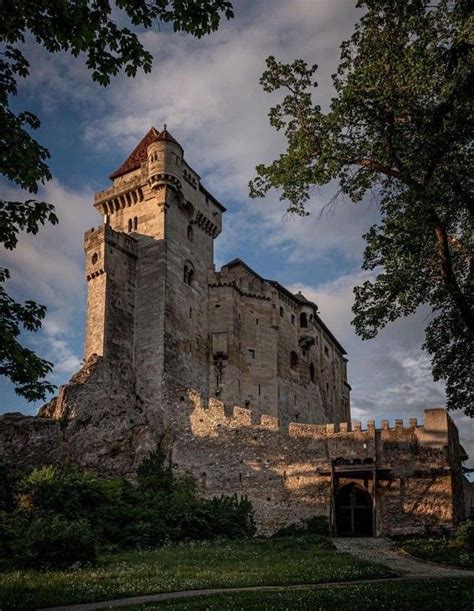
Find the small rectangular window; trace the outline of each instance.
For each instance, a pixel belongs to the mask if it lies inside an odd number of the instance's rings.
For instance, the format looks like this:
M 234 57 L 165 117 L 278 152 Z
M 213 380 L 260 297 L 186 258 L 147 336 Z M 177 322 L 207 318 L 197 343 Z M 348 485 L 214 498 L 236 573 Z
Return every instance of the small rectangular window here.
M 258 395 L 261 396 L 261 386 L 259 383 L 258 388 Z
M 260 324 L 259 323 L 259 319 L 257 317 L 256 319 L 256 325 Z
M 253 349 L 249 349 L 248 352 L 251 359 L 255 359 L 255 350 Z
M 280 317 L 283 317 L 284 315 L 284 311 L 283 307 L 280 306 Z
M 292 314 L 291 317 L 291 322 L 294 326 L 295 322 L 295 315 Z

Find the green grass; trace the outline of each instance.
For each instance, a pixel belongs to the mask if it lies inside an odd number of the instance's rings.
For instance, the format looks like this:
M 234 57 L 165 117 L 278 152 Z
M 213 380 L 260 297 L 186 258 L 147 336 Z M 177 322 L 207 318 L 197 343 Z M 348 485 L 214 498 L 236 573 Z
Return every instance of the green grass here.
M 245 586 L 250 585 L 279 585 L 358 580 L 392 575 L 390 570 L 383 566 L 356 559 L 349 555 L 337 552 L 329 541 L 316 536 L 307 535 L 302 537 L 274 539 L 257 539 L 167 546 L 158 550 L 125 552 L 101 557 L 98 566 L 65 571 L 8 571 L 0 574 L 0 609 L 30 609 L 43 606 L 60 605 L 161 592 L 204 588 Z
M 412 610 L 442 610 L 471 611 L 474 607 L 474 580 L 450 578 L 451 579 L 427 580 L 386 583 L 361 584 L 313 589 L 282 590 L 278 591 L 233 593 L 199 597 L 124 608 L 129 611 L 148 610 L 174 610 L 178 611 L 193 610 L 225 611 L 256 610 L 260 611 L 289 610 L 299 610 L 378 611 L 384 609 L 392 611 L 403 609 Z
M 445 538 L 415 538 L 411 539 L 403 540 L 397 542 L 400 547 L 413 556 L 426 560 L 465 569 L 474 569 L 474 554 L 468 552 L 452 540 Z

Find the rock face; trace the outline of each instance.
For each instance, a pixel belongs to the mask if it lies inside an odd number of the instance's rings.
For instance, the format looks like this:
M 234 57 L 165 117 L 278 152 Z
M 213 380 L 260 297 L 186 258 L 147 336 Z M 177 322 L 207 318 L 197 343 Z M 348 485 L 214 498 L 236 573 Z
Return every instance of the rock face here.
M 63 435 L 60 423 L 50 419 L 24 415 L 20 413 L 8 413 L 0 416 L 0 462 L 20 467 L 45 464 L 58 463 L 64 461 L 66 457 L 64 453 Z
M 26 417 L 19 414 L 7 414 L 0 417 L 0 455 L 4 461 L 21 465 L 56 463 L 70 461 L 82 467 L 113 475 L 133 475 L 141 461 L 159 445 L 162 435 L 161 418 L 156 417 L 156 407 L 147 406 L 134 390 L 134 379 L 129 370 L 112 368 L 100 357 L 93 355 L 49 403 L 41 408 L 37 417 Z

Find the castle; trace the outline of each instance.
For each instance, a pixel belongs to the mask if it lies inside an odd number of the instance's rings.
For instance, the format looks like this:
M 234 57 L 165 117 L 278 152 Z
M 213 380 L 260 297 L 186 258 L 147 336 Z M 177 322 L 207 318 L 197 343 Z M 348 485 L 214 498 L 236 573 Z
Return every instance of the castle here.
M 328 516 L 333 534 L 355 535 L 408 532 L 453 524 L 464 518 L 470 489 L 460 465 L 467 458 L 452 420 L 444 409 L 425 410 L 425 424 L 382 421 L 381 430 L 370 421 L 364 431 L 359 423 L 350 423 L 350 393 L 344 349 L 318 315 L 318 307 L 300 293 L 293 294 L 276 281 L 265 279 L 238 258 L 215 271 L 212 244 L 221 231 L 224 207 L 202 184 L 199 176 L 185 160 L 183 149 L 166 129 L 151 129 L 121 166 L 111 176 L 114 186 L 96 195 L 94 206 L 103 218 L 103 224 L 85 233 L 86 274 L 88 289 L 84 366 L 36 418 L 12 414 L 0 417 L 0 459 L 22 464 L 71 460 L 83 466 L 133 477 L 138 463 L 151 451 L 162 448 L 175 468 L 192 472 L 203 495 L 236 494 L 248 496 L 253 502 L 260 531 L 270 533 L 290 523 L 317 515 Z

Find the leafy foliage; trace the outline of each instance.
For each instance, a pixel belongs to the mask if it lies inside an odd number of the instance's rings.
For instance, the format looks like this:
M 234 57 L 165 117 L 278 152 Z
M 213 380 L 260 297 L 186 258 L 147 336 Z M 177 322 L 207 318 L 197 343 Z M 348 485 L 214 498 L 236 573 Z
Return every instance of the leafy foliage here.
M 474 555 L 474 520 L 468 520 L 457 526 L 454 537 L 454 543 L 460 547 L 464 548 L 468 552 Z M 474 558 L 471 563 L 474 565 Z
M 412 555 L 433 562 L 460 567 L 466 569 L 474 569 L 474 520 L 468 520 L 459 524 L 452 532 L 441 533 L 427 533 L 421 537 L 402 537 L 398 544 L 406 551 Z
M 286 152 L 268 166 L 257 165 L 257 177 L 249 184 L 252 197 L 262 197 L 272 188 L 281 189 L 281 199 L 289 200 L 289 211 L 305 216 L 312 187 L 337 179 L 340 185 L 333 201 L 342 193 L 358 203 L 369 190 L 379 201 L 381 221 L 365 234 L 366 244 L 363 267 L 375 275 L 355 290 L 354 327 L 363 340 L 374 337 L 386 324 L 416 311 L 423 303 L 429 305 L 433 314 L 426 330 L 425 350 L 431 355 L 434 379 L 447 381 L 448 409 L 462 408 L 467 414 L 474 415 L 472 352 L 474 345 L 474 256 L 472 243 L 474 202 L 472 197 L 474 56 L 473 51 L 474 17 L 466 0 L 442 0 L 434 4 L 424 0 L 397 2 L 390 0 L 359 0 L 358 6 L 366 10 L 350 39 L 342 44 L 340 64 L 332 80 L 336 92 L 326 113 L 311 99 L 317 65 L 309 66 L 302 59 L 286 65 L 269 56 L 261 82 L 266 91 L 288 90 L 284 100 L 270 110 L 270 124 L 278 130 L 284 130 L 288 144 Z
M 202 540 L 249 537 L 255 533 L 255 526 L 252 507 L 247 498 L 224 497 L 205 500 L 197 497 L 195 482 L 188 476 L 177 475 L 165 464 L 164 455 L 156 454 L 146 459 L 140 468 L 137 485 L 133 485 L 125 479 L 100 477 L 93 473 L 80 471 L 70 466 L 59 467 L 45 466 L 20 475 L 4 467 L 0 468 L 0 483 L 5 492 L 0 497 L 0 555 L 15 564 L 38 567 L 47 566 L 67 566 L 76 562 L 91 562 L 95 557 L 96 545 L 118 548 L 154 548 L 169 541 Z
M 330 533 L 328 519 L 324 516 L 314 516 L 302 522 L 295 523 L 279 529 L 273 536 L 278 537 L 297 536 L 309 534 L 319 536 L 326 539 Z
M 152 56 L 142 45 L 137 34 L 128 27 L 118 25 L 115 18 L 120 15 L 119 21 L 128 20 L 132 26 L 148 29 L 161 22 L 171 24 L 175 32 L 184 31 L 199 38 L 218 29 L 222 15 L 228 19 L 233 17 L 232 4 L 227 0 L 118 0 L 114 4 L 108 1 L 71 0 L 25 1 L 3 0 L 2 5 L 2 19 L 0 25 L 0 126 L 0 174 L 20 187 L 35 194 L 40 184 L 52 179 L 47 163 L 50 156 L 48 150 L 35 140 L 29 131 L 40 128 L 40 119 L 29 111 L 15 113 L 10 107 L 10 97 L 17 95 L 18 79 L 29 75 L 29 62 L 17 45 L 24 43 L 29 34 L 50 53 L 65 51 L 76 57 L 84 54 L 93 80 L 104 86 L 109 84 L 111 78 L 123 70 L 127 76 L 134 77 L 139 69 L 151 72 Z M 31 300 L 21 305 L 8 296 L 3 286 L 9 275 L 8 270 L 0 269 L 0 297 L 1 301 L 0 322 L 0 373 L 10 378 L 16 386 L 16 392 L 28 400 L 44 399 L 54 386 L 44 379 L 52 370 L 51 363 L 40 358 L 31 351 L 22 347 L 18 340 L 22 328 L 31 331 L 39 329 L 46 310 Z M 24 202 L 0 200 L 0 244 L 11 250 L 16 246 L 19 232 L 24 230 L 35 235 L 46 222 L 54 224 L 59 222 L 50 203 L 29 199 Z
M 83 519 L 71 521 L 58 514 L 48 516 L 41 516 L 35 517 L 25 525 L 25 529 L 22 536 L 14 540 L 12 550 L 18 564 L 22 566 L 31 566 L 39 568 L 48 568 L 53 567 L 66 568 L 76 563 L 87 563 L 95 561 L 96 551 L 93 534 L 87 521 Z

